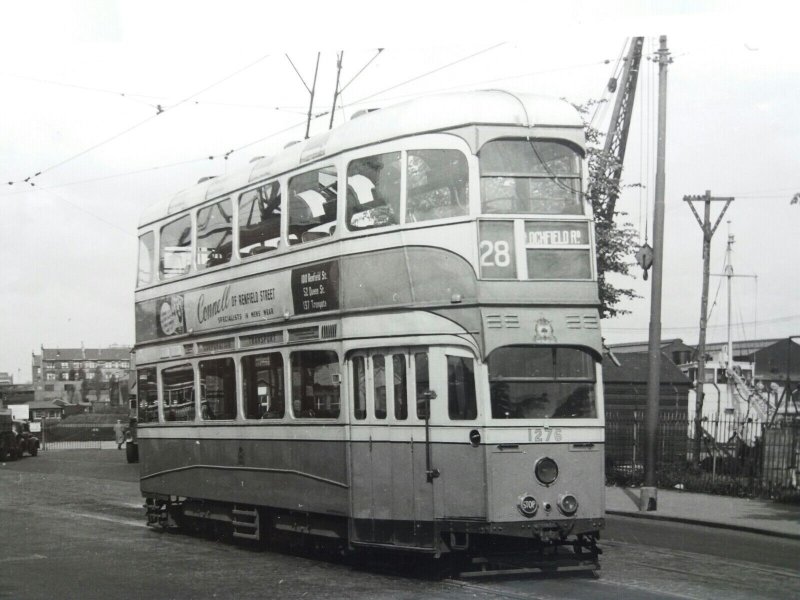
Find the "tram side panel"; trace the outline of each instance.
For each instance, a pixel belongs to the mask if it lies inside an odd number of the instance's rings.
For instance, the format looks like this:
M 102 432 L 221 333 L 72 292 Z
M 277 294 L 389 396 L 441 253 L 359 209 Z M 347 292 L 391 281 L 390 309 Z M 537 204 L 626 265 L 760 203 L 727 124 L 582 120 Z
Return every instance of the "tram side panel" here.
M 434 544 L 434 487 L 427 481 L 424 436 L 422 429 L 412 432 L 412 428 L 399 428 L 391 432 L 391 439 L 377 440 L 352 440 L 351 445 L 351 474 L 352 528 L 351 535 L 354 542 L 409 547 L 432 548 Z
M 165 439 L 148 436 L 139 438 L 142 447 L 141 488 L 143 495 L 160 495 L 256 506 L 266 506 L 297 511 L 339 515 L 348 515 L 348 491 L 345 442 L 341 440 L 312 441 L 301 439 L 290 440 L 202 439 Z

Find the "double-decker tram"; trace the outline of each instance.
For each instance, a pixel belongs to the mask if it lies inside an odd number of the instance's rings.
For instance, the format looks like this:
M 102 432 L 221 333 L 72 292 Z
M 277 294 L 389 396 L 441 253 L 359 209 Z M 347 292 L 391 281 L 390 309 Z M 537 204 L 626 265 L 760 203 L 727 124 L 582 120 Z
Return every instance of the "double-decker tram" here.
M 285 532 L 334 540 L 351 550 L 376 548 L 463 557 L 488 569 L 597 568 L 597 539 L 604 522 L 604 432 L 597 280 L 591 211 L 584 194 L 584 130 L 578 114 L 563 101 L 498 91 L 439 95 L 365 113 L 335 129 L 254 161 L 241 172 L 204 181 L 150 209 L 141 217 L 136 302 L 138 425 L 141 484 L 149 524 L 167 527 L 204 519 L 226 524 L 237 537 L 264 539 Z

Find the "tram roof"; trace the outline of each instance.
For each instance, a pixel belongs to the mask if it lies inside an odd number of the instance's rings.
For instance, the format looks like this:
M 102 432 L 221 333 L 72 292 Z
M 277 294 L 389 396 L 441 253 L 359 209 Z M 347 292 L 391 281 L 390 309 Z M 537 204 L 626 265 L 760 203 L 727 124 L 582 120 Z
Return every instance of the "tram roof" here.
M 202 180 L 197 184 L 149 207 L 141 214 L 140 227 L 259 180 L 269 178 L 310 163 L 322 157 L 334 155 L 347 150 L 422 133 L 441 131 L 472 125 L 488 125 L 534 127 L 555 126 L 570 128 L 582 128 L 583 124 L 577 111 L 564 100 L 537 95 L 512 93 L 504 90 L 485 90 L 481 91 L 459 92 L 427 96 L 363 113 L 338 127 L 295 144 L 272 156 L 255 159 L 246 167 L 229 175 Z

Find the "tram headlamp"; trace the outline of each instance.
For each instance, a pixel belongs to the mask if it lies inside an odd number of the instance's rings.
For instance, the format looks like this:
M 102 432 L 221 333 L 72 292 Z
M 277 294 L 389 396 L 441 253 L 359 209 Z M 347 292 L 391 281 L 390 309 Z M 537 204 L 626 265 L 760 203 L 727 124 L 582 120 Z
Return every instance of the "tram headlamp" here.
M 555 461 L 549 457 L 545 457 L 538 460 L 535 465 L 534 472 L 536 479 L 545 486 L 551 485 L 558 478 L 558 467 Z
M 577 499 L 574 495 L 570 493 L 566 493 L 561 495 L 558 500 L 557 504 L 560 511 L 565 515 L 569 516 L 573 515 L 577 511 L 578 505 Z

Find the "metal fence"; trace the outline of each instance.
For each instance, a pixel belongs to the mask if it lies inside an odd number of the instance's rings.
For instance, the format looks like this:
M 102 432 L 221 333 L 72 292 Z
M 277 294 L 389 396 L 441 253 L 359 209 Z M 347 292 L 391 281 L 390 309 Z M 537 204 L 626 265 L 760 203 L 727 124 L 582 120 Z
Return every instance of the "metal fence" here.
M 73 424 L 65 424 L 57 422 L 45 422 L 41 432 L 37 434 L 40 438 L 41 445 L 43 450 L 54 449 L 98 449 L 102 447 L 102 442 L 108 442 L 116 440 L 113 425 L 103 424 L 87 424 L 83 423 Z
M 798 485 L 798 463 L 800 459 L 800 420 L 790 420 L 767 423 L 752 419 L 741 420 L 734 415 L 721 415 L 715 419 L 703 421 L 703 436 L 699 461 L 693 458 L 694 420 L 684 411 L 662 411 L 659 416 L 656 450 L 656 474 L 658 487 L 743 496 L 766 496 L 800 500 Z M 606 475 L 608 483 L 622 485 L 642 485 L 644 477 L 645 423 L 644 411 L 609 411 L 606 415 Z

